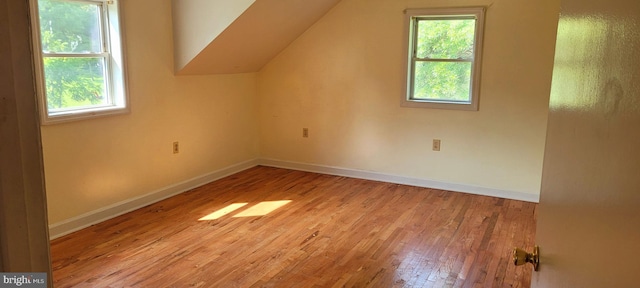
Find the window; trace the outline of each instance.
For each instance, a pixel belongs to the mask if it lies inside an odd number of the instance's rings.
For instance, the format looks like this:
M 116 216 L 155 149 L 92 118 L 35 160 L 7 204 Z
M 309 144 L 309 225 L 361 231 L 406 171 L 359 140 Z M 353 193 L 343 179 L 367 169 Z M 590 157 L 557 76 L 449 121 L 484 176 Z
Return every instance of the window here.
M 406 10 L 406 31 L 408 47 L 407 62 L 407 78 L 406 93 L 403 97 L 403 106 L 433 108 L 467 110 L 478 110 L 478 101 L 480 77 L 480 70 L 484 16 L 484 7 L 472 8 L 428 9 L 412 9 Z
M 42 121 L 45 124 L 97 116 L 115 114 L 127 112 L 127 105 L 124 64 L 120 21 L 117 1 L 83 0 L 31 0 L 32 19 L 38 19 L 33 21 L 35 61 Z

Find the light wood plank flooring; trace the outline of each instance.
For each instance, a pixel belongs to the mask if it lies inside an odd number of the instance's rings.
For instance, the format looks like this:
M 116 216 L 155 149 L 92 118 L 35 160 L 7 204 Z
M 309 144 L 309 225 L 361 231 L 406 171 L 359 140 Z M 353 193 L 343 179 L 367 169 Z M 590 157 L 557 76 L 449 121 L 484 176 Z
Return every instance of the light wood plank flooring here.
M 514 246 L 528 248 L 534 243 L 536 204 L 482 196 L 259 166 L 52 241 L 54 281 L 56 287 L 529 287 L 532 269 L 528 266 L 514 267 L 511 261 L 511 251 Z M 284 204 L 283 200 L 291 201 L 274 210 L 273 204 Z M 198 220 L 208 215 L 216 220 Z M 243 203 L 248 203 L 235 211 L 229 211 Z M 255 215 L 242 217 L 242 213 Z

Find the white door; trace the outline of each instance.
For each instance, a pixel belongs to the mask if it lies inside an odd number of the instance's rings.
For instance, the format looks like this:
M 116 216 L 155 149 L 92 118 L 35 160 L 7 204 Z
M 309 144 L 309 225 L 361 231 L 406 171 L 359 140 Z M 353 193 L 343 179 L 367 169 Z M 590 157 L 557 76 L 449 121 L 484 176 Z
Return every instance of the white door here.
M 533 273 L 532 287 L 640 287 L 640 0 L 562 0 L 553 79 L 536 239 L 540 249 L 540 270 Z

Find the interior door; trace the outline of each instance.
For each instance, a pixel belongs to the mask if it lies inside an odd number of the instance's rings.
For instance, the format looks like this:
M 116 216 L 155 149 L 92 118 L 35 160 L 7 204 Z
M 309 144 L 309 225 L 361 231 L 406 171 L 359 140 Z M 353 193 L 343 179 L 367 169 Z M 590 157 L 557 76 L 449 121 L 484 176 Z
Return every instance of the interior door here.
M 540 270 L 533 274 L 532 287 L 639 287 L 640 263 L 637 256 L 640 251 L 640 0 L 562 0 L 553 79 L 536 238 L 540 251 Z

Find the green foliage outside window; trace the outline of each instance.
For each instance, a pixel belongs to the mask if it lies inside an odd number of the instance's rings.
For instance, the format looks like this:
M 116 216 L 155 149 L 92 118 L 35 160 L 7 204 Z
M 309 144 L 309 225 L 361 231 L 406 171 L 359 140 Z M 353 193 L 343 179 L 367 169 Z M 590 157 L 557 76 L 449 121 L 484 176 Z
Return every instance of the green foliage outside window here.
M 473 57 L 475 23 L 475 19 L 437 20 L 426 19 L 418 19 L 418 24 L 415 28 L 417 33 L 415 57 L 417 58 L 415 63 L 413 99 L 457 101 L 470 101 L 471 73 Z
M 102 32 L 100 3 L 73 2 L 50 0 L 38 0 L 41 40 L 45 79 L 45 86 L 48 109 L 64 109 L 108 104 L 105 63 L 106 58 L 103 53 L 104 46 Z

